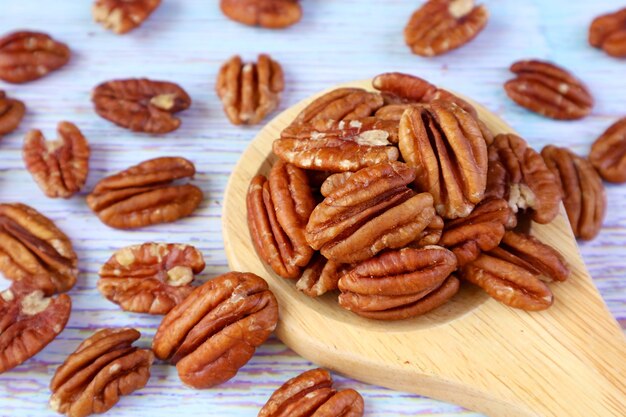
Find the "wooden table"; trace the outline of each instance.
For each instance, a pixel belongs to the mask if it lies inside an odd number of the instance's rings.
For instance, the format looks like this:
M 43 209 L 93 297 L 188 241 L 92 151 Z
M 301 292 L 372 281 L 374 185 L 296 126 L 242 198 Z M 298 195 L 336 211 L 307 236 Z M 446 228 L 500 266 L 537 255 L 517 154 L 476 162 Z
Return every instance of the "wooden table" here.
M 421 2 L 392 0 L 304 0 L 304 19 L 297 25 L 281 32 L 245 27 L 223 18 L 215 0 L 166 0 L 143 27 L 125 36 L 113 35 L 91 21 L 90 2 L 29 0 L 21 2 L 3 1 L 0 7 L 0 33 L 24 28 L 48 32 L 71 47 L 74 54 L 69 65 L 45 79 L 19 86 L 0 83 L 0 88 L 24 101 L 29 110 L 19 130 L 0 141 L 0 201 L 27 202 L 53 219 L 71 237 L 80 259 L 81 276 L 71 293 L 74 309 L 66 330 L 39 355 L 0 377 L 0 415 L 47 416 L 48 383 L 56 368 L 80 341 L 102 326 L 134 326 L 143 333 L 141 345 L 148 346 L 161 318 L 126 313 L 100 296 L 95 287 L 99 266 L 120 246 L 154 240 L 194 244 L 202 250 L 208 262 L 202 280 L 226 271 L 220 220 L 223 193 L 231 168 L 260 127 L 238 128 L 227 122 L 213 88 L 220 63 L 237 52 L 250 61 L 260 52 L 268 52 L 283 65 L 287 79 L 281 109 L 335 83 L 367 78 L 389 70 L 406 71 L 477 99 L 508 122 L 537 149 L 551 142 L 585 155 L 592 141 L 617 118 L 626 115 L 626 61 L 614 59 L 586 45 L 587 27 L 592 17 L 620 6 L 613 0 L 598 0 L 594 2 L 550 1 L 484 1 L 492 14 L 487 28 L 475 41 L 460 50 L 438 58 L 426 59 L 412 55 L 402 41 L 402 30 L 410 14 Z M 87 191 L 102 177 L 149 158 L 175 154 L 194 160 L 199 173 L 194 181 L 208 196 L 194 216 L 172 224 L 128 232 L 112 230 L 100 223 L 84 204 L 84 193 L 67 201 L 46 199 L 25 170 L 21 157 L 21 142 L 27 129 L 40 128 L 48 138 L 54 137 L 56 123 L 66 119 L 79 125 L 93 147 Z M 109 412 L 110 416 L 170 415 L 252 416 L 282 382 L 313 366 L 273 338 L 260 348 L 250 362 L 230 381 L 212 390 L 196 391 L 182 386 L 173 367 L 156 364 L 148 387 L 124 399 Z M 182 116 L 183 126 L 173 133 L 159 137 L 125 131 L 96 116 L 90 102 L 90 91 L 96 84 L 107 79 L 143 76 L 177 82 L 189 92 L 195 103 Z M 511 75 L 507 68 L 515 59 L 532 58 L 549 59 L 566 67 L 586 82 L 597 99 L 593 114 L 581 121 L 561 122 L 539 117 L 511 103 L 501 86 Z M 626 328 L 626 186 L 607 186 L 609 209 L 602 232 L 594 241 L 579 244 L 590 271 L 613 314 Z M 440 416 L 479 416 L 456 406 L 337 377 L 339 387 L 354 387 L 365 396 L 367 416 L 435 415 Z

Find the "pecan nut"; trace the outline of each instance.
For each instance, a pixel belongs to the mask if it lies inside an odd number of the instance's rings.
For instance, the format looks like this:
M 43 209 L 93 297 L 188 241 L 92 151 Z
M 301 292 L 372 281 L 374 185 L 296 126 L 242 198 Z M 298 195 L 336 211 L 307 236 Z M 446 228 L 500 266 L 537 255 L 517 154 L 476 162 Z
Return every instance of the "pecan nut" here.
M 619 120 L 608 128 L 593 144 L 588 159 L 604 180 L 616 183 L 622 183 L 626 182 L 626 117 Z
M 609 13 L 598 17 L 593 20 L 590 26 L 589 33 L 589 43 L 593 46 L 602 49 L 608 54 L 615 57 L 626 57 L 626 7 L 615 12 Z
M 18 127 L 25 113 L 25 105 L 19 100 L 8 97 L 4 91 L 0 89 L 0 137 L 13 131 Z
M 441 246 L 428 246 L 420 249 L 406 248 L 396 251 L 389 251 L 360 263 L 341 277 L 338 285 L 341 292 L 339 299 L 339 305 L 366 318 L 382 320 L 398 320 L 421 315 L 445 303 L 459 290 L 459 280 L 450 274 L 456 269 L 457 261 L 453 253 Z
M 591 240 L 599 233 L 605 216 L 607 203 L 605 190 L 600 177 L 591 164 L 587 160 L 580 157 L 565 148 L 549 145 L 543 148 L 541 155 L 554 175 L 563 197 L 563 202 L 572 228 L 575 236 L 584 240 Z
M 273 393 L 267 402 L 259 412 L 257 417 L 287 417 L 291 416 L 306 417 L 362 417 L 364 409 L 363 399 L 359 393 L 352 389 L 337 391 L 332 387 L 333 383 L 332 378 L 328 371 L 320 368 L 307 371 L 287 381 Z
M 117 250 L 101 268 L 99 272 L 100 276 L 97 287 L 101 294 L 111 301 L 120 305 L 123 310 L 134 312 L 154 314 L 166 314 L 175 306 L 179 304 L 193 291 L 192 282 L 195 274 L 199 274 L 204 269 L 205 265 L 201 252 L 191 245 L 155 243 L 151 242 L 127 247 Z
M 92 93 L 92 101 L 97 114 L 119 126 L 133 131 L 157 134 L 166 133 L 176 130 L 182 122 L 174 114 L 187 109 L 191 104 L 191 98 L 180 86 L 174 83 L 162 81 L 155 81 L 143 78 L 141 79 L 129 79 L 108 81 L 97 86 Z
M 68 198 L 81 190 L 87 178 L 89 167 L 90 148 L 87 141 L 81 132 L 73 123 L 63 121 L 59 123 L 57 129 L 60 138 L 55 141 L 46 141 L 40 130 L 32 130 L 27 133 L 23 147 L 23 158 L 27 169 L 43 192 L 50 198 Z
M 338 289 L 338 282 L 340 278 L 347 270 L 349 266 L 345 264 L 341 264 L 328 260 L 318 253 L 303 272 L 302 275 L 296 283 L 296 288 L 300 291 L 311 297 L 318 297 L 328 292 Z
M 302 15 L 302 11 L 298 0 L 221 0 L 220 5 L 222 12 L 231 19 L 240 23 L 251 26 L 259 26 L 272 29 L 278 29 L 287 27 L 295 24 L 300 21 Z
M 21 282 L 42 291 L 47 295 L 68 291 L 74 286 L 78 275 L 77 262 L 77 256 L 68 237 L 49 219 L 31 207 L 18 203 L 13 204 L 0 204 L 0 270 L 6 278 L 17 282 Z
M 391 73 L 383 73 L 376 76 L 372 81 L 372 86 L 376 89 L 382 92 L 385 97 L 388 104 L 417 103 L 427 101 L 427 98 L 433 95 L 438 88 L 426 80 L 419 77 L 408 74 L 396 72 Z
M 404 30 L 405 43 L 410 47 L 413 53 L 426 57 L 440 55 L 464 45 L 476 37 L 487 24 L 489 13 L 484 5 L 475 6 L 473 0 L 429 0 L 421 8 L 414 12 Z
M 24 83 L 38 79 L 65 65 L 70 60 L 70 50 L 65 44 L 55 40 L 45 33 L 23 31 L 11 33 L 0 38 L 0 79 L 12 83 Z
M 501 198 L 506 200 L 515 214 L 521 210 L 526 210 L 532 213 L 532 219 L 537 222 L 543 224 L 551 222 L 559 212 L 561 193 L 553 175 L 544 162 L 540 154 L 529 146 L 524 139 L 512 134 L 499 134 L 495 138 L 493 143 L 489 146 L 488 151 L 489 164 L 486 197 Z
M 399 148 L 405 162 L 416 169 L 415 185 L 418 189 L 432 194 L 438 214 L 445 218 L 466 217 L 483 198 L 486 185 L 488 163 L 486 142 L 476 121 L 472 116 L 453 103 L 441 101 L 434 101 L 429 104 L 425 104 L 407 109 L 400 122 L 399 139 Z
M 134 348 L 131 344 L 141 336 L 136 329 L 104 329 L 98 331 L 82 342 L 57 370 L 50 384 L 51 391 L 50 408 L 69 417 L 84 417 L 96 413 L 104 413 L 116 404 L 121 396 L 128 395 L 145 386 L 150 376 L 150 369 L 155 356 L 150 350 Z
M 313 210 L 306 228 L 306 239 L 313 249 L 318 250 L 328 259 L 341 263 L 352 263 L 367 259 L 385 249 L 395 249 L 403 247 L 412 242 L 428 227 L 435 215 L 432 196 L 427 193 L 416 194 L 406 186 L 415 179 L 415 169 L 398 162 L 393 162 L 362 169 L 348 178 L 344 185 L 334 190 Z
M 275 329 L 278 319 L 278 304 L 264 279 L 250 273 L 231 272 L 215 278 L 195 289 L 185 300 L 166 315 L 160 325 L 153 341 L 153 350 L 157 358 L 167 360 L 176 365 L 180 377 L 183 383 L 195 388 L 207 388 L 225 382 L 234 376 L 241 367 L 247 363 L 254 353 L 257 347 L 263 343 Z
M 413 247 L 421 247 L 433 245 L 437 245 L 439 242 L 442 236 L 444 225 L 444 221 L 439 215 L 435 215 L 431 221 L 425 229 L 420 233 L 416 239 L 410 246 Z
M 571 120 L 583 118 L 591 112 L 594 102 L 592 95 L 584 84 L 565 69 L 552 63 L 537 60 L 519 61 L 511 65 L 510 69 L 517 77 L 508 81 L 503 85 L 507 95 L 519 105 L 529 110 L 547 117 L 560 120 Z
M 216 91 L 223 103 L 225 113 L 231 122 L 236 125 L 246 124 L 250 125 L 260 123 L 267 115 L 275 110 L 279 105 L 281 93 L 284 89 L 284 79 L 281 65 L 266 54 L 259 54 L 257 63 L 248 63 L 244 64 L 239 56 L 234 56 L 225 63 L 219 71 L 216 86 Z
M 0 293 L 0 374 L 19 365 L 35 355 L 51 342 L 64 328 L 69 318 L 71 307 L 71 299 L 66 293 L 53 298 L 46 298 L 40 290 L 34 290 L 18 289 L 19 286 L 13 285 L 11 288 Z
M 362 117 L 349 120 L 334 121 L 336 120 L 319 120 L 303 126 L 296 134 L 292 135 L 288 132 L 284 132 L 281 138 L 291 138 L 306 139 L 328 137 L 335 137 L 341 139 L 347 139 L 361 137 L 364 142 L 369 134 L 373 141 L 377 136 L 383 137 L 393 144 L 398 144 L 398 127 L 399 117 L 395 120 L 386 120 L 376 117 Z
M 199 188 L 191 184 L 171 185 L 172 181 L 183 178 L 192 177 L 195 173 L 195 167 L 192 162 L 180 157 L 163 157 L 144 161 L 117 174 L 101 179 L 87 198 L 87 204 L 98 216 L 102 222 L 113 228 L 126 229 L 137 228 L 155 224 L 172 222 L 180 218 L 188 216 L 195 210 L 202 201 L 203 193 Z
M 92 9 L 92 15 L 95 22 L 99 23 L 105 28 L 111 30 L 117 34 L 124 34 L 140 26 L 152 13 L 160 4 L 162 0 L 95 0 Z

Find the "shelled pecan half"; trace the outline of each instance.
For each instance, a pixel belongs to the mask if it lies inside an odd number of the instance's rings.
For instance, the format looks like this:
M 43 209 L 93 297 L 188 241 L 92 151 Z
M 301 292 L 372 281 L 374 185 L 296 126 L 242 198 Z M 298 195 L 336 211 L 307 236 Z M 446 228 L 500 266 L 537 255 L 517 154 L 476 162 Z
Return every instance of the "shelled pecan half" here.
M 154 314 L 166 314 L 175 306 L 181 303 L 193 290 L 191 284 L 195 275 L 201 273 L 205 266 L 204 260 L 200 251 L 193 246 L 181 244 L 170 244 L 150 242 L 139 245 L 130 246 L 117 250 L 101 268 L 99 273 L 100 277 L 97 287 L 101 294 L 111 301 L 120 305 L 123 310 L 134 312 Z
M 66 44 L 57 41 L 45 33 L 26 31 L 21 31 L 8 34 L 0 38 L 0 79 L 12 83 L 24 83 L 38 79 L 63 66 L 69 61 L 71 53 Z
M 180 218 L 190 215 L 202 201 L 203 193 L 199 188 L 191 184 L 175 185 L 170 184 L 175 180 L 191 177 L 195 174 L 195 167 L 192 162 L 180 157 L 161 157 L 142 162 L 119 173 L 102 179 L 97 184 L 91 193 L 87 197 L 87 204 L 98 216 L 102 222 L 111 227 L 122 229 L 129 229 L 142 227 L 155 224 L 172 222 Z
M 555 176 L 557 184 L 560 188 L 565 208 L 575 236 L 584 240 L 591 240 L 599 233 L 606 213 L 607 200 L 602 180 L 589 161 L 576 155 L 567 149 L 549 145 L 543 148 L 541 155 L 545 161 L 547 166 Z
M 25 113 L 26 109 L 24 103 L 19 100 L 8 97 L 4 91 L 0 89 L 0 137 L 13 131 L 18 127 Z
M 328 119 L 326 120 L 318 120 L 309 124 L 304 125 L 296 134 L 292 135 L 285 131 L 280 138 L 305 139 L 329 137 L 335 137 L 341 139 L 348 139 L 358 137 L 367 138 L 368 135 L 373 136 L 385 136 L 388 141 L 394 144 L 398 144 L 398 132 L 399 116 L 397 120 L 386 120 L 376 117 L 370 116 L 338 121 Z
M 157 358 L 175 363 L 182 382 L 194 388 L 208 388 L 229 380 L 249 361 L 258 346 L 262 344 L 275 329 L 278 319 L 278 305 L 274 296 L 263 279 L 251 273 L 230 272 L 209 281 L 194 290 L 185 300 L 166 315 L 160 325 L 153 341 L 153 350 Z
M 69 198 L 81 190 L 85 183 L 89 169 L 90 148 L 88 143 L 80 130 L 72 123 L 63 121 L 58 124 L 57 131 L 60 139 L 53 141 L 46 141 L 40 130 L 32 130 L 27 133 L 23 146 L 23 158 L 27 169 L 46 196 L 53 198 Z
M 626 182 L 626 116 L 613 124 L 593 143 L 588 159 L 604 180 L 615 183 L 622 183 Z
M 52 409 L 69 417 L 85 417 L 89 415 L 108 411 L 124 396 L 144 387 L 150 377 L 150 369 L 155 355 L 148 349 L 140 349 L 131 345 L 141 336 L 137 330 L 128 328 L 116 329 L 109 328 L 100 330 L 82 342 L 57 370 L 50 383 L 52 394 L 49 404 Z
M 417 103 L 427 101 L 436 92 L 437 87 L 426 80 L 419 77 L 408 74 L 396 72 L 378 74 L 372 81 L 372 86 L 381 92 L 385 98 L 388 105 L 407 103 Z
M 593 46 L 604 50 L 609 55 L 616 57 L 626 57 L 626 7 L 620 10 L 597 17 L 592 22 L 589 29 L 589 43 Z
M 111 30 L 117 34 L 124 34 L 140 26 L 152 13 L 160 4 L 162 0 L 95 0 L 92 9 L 92 14 L 94 21 L 98 22 L 105 28 Z
M 298 0 L 220 0 L 220 6 L 222 11 L 226 16 L 235 21 L 251 26 L 259 26 L 272 29 L 281 29 L 292 25 L 300 21 L 302 15 L 302 11 Z
M 339 278 L 349 269 L 349 265 L 336 263 L 336 262 L 327 260 L 325 257 L 318 253 L 304 270 L 295 287 L 300 291 L 311 297 L 317 297 L 329 292 L 337 289 Z

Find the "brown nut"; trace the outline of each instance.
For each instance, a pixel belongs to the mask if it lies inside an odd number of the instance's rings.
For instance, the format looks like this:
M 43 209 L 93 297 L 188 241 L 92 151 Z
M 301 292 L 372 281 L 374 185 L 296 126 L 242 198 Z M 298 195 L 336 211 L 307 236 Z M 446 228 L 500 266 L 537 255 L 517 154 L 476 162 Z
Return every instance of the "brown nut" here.
M 281 29 L 292 25 L 300 21 L 302 15 L 302 11 L 298 0 L 220 0 L 220 6 L 222 11 L 226 16 L 235 21 L 251 26 L 259 26 L 272 29 Z
M 195 388 L 207 388 L 229 380 L 253 355 L 257 347 L 263 343 L 275 329 L 278 318 L 278 305 L 274 296 L 263 279 L 251 273 L 230 272 L 209 281 L 194 290 L 185 300 L 166 315 L 160 325 L 153 341 L 153 350 L 157 358 L 167 360 L 176 365 L 180 377 L 183 383 Z
M 407 109 L 400 122 L 399 139 L 399 147 L 403 158 L 408 165 L 416 168 L 415 184 L 418 190 L 432 193 L 438 215 L 446 218 L 466 217 L 483 198 L 486 185 L 488 164 L 486 142 L 476 121 L 472 116 L 453 103 L 441 101 L 434 102 Z
M 311 297 L 318 297 L 328 292 L 336 290 L 340 278 L 350 267 L 345 264 L 341 264 L 328 260 L 320 254 L 318 252 L 308 266 L 304 270 L 295 287 L 300 291 Z
M 609 55 L 616 57 L 626 57 L 626 7 L 617 11 L 600 16 L 594 19 L 591 24 L 589 30 L 589 43 L 593 46 L 604 50 Z
M 599 175 L 588 161 L 576 155 L 567 149 L 549 145 L 543 148 L 541 155 L 554 175 L 563 197 L 563 202 L 572 228 L 575 236 L 584 240 L 591 240 L 599 233 L 606 213 L 607 200 L 603 184 Z
M 191 98 L 181 87 L 174 83 L 161 81 L 155 81 L 143 78 L 141 79 L 129 79 L 108 81 L 97 86 L 92 93 L 92 101 L 97 114 L 119 126 L 133 131 L 157 134 L 167 133 L 176 130 L 182 122 L 172 114 L 188 109 L 191 104 Z
M 433 245 L 437 245 L 441 238 L 443 231 L 444 225 L 444 221 L 439 215 L 435 215 L 431 221 L 425 229 L 420 233 L 416 239 L 410 246 L 413 247 L 421 247 Z
M 177 185 L 170 185 L 174 180 L 191 177 L 195 174 L 195 167 L 192 162 L 180 157 L 162 157 L 145 161 L 129 168 L 117 174 L 104 178 L 99 181 L 91 193 L 87 197 L 87 205 L 97 214 L 101 221 L 111 227 L 122 229 L 129 229 L 142 227 L 154 224 L 173 222 L 180 218 L 188 216 L 196 209 L 203 199 L 203 193 L 199 188 L 191 184 Z
M 68 291 L 74 286 L 78 275 L 77 262 L 77 256 L 68 237 L 49 219 L 31 207 L 17 203 L 12 204 L 0 204 L 0 271 L 9 279 L 43 291 L 47 295 Z
M 49 404 L 52 409 L 69 417 L 85 417 L 92 414 L 106 412 L 116 404 L 121 396 L 128 395 L 145 386 L 150 376 L 150 369 L 155 356 L 150 350 L 133 347 L 132 343 L 140 338 L 140 333 L 133 329 L 104 329 L 98 331 L 82 342 L 57 370 L 49 385 L 52 394 Z
M 565 69 L 552 63 L 536 60 L 519 61 L 511 65 L 510 69 L 517 77 L 506 82 L 504 86 L 507 95 L 519 105 L 546 117 L 561 120 L 571 120 L 583 118 L 591 112 L 594 102 L 593 98 L 585 85 Z
M 101 294 L 111 301 L 120 305 L 123 310 L 134 312 L 154 314 L 166 314 L 175 306 L 181 303 L 193 290 L 191 284 L 195 275 L 201 273 L 205 266 L 202 253 L 193 246 L 181 244 L 150 243 L 130 246 L 117 250 L 101 268 L 99 273 L 100 277 L 97 287 Z
M 523 210 L 531 212 L 533 221 L 543 224 L 551 222 L 558 215 L 561 199 L 561 193 L 553 174 L 548 168 L 538 152 L 528 146 L 525 140 L 513 134 L 498 134 L 488 149 L 489 164 L 486 197 L 501 198 L 506 200 L 514 213 Z
M 414 12 L 404 30 L 405 43 L 410 47 L 413 53 L 426 57 L 440 55 L 464 45 L 476 37 L 487 24 L 489 13 L 484 5 L 475 6 L 473 0 L 429 0 Z
M 63 43 L 56 41 L 48 35 L 44 33 L 25 31 L 11 33 L 0 38 L 0 79 L 12 83 L 24 83 L 38 79 L 65 65 L 70 60 L 70 49 Z
M 111 30 L 117 34 L 124 34 L 140 26 L 152 13 L 160 4 L 162 0 L 95 0 L 92 9 L 92 14 L 94 21 L 99 23 L 105 28 Z
M 63 121 L 59 123 L 57 128 L 59 139 L 55 141 L 46 141 L 40 130 L 32 130 L 27 133 L 23 146 L 23 158 L 27 169 L 43 192 L 50 198 L 69 198 L 81 190 L 88 176 L 90 151 L 89 144 L 79 129 L 72 123 Z
M 239 56 L 234 56 L 222 65 L 217 77 L 216 91 L 223 103 L 225 113 L 233 124 L 237 125 L 246 124 L 250 125 L 260 123 L 266 116 L 277 108 L 279 104 L 281 93 L 284 89 L 284 80 L 282 68 L 279 63 L 266 54 L 259 54 L 257 63 L 248 63 L 244 64 Z
M 377 75 L 372 81 L 373 87 L 385 94 L 395 98 L 393 100 L 397 105 L 402 102 L 415 103 L 426 101 L 425 98 L 432 96 L 438 87 L 419 77 L 403 73 L 394 72 L 392 73 L 385 73 Z
M 9 98 L 3 90 L 0 90 L 0 137 L 13 131 L 18 127 L 25 113 L 26 108 L 20 100 Z
M 258 413 L 258 417 L 362 417 L 364 409 L 363 399 L 359 393 L 351 388 L 337 392 L 332 386 L 333 382 L 330 374 L 326 370 L 319 368 L 307 371 L 287 381 L 271 395 L 268 401 Z
M 435 214 L 431 195 L 427 193 L 416 194 L 405 185 L 415 179 L 415 170 L 398 161 L 374 166 L 360 170 L 348 178 L 344 185 L 334 190 L 313 210 L 306 228 L 306 239 L 313 249 L 318 250 L 328 259 L 341 263 L 351 263 L 370 258 L 382 250 L 401 248 L 414 241 L 431 222 Z
M 291 136 L 288 132 L 284 133 L 281 138 L 313 139 L 327 137 L 333 137 L 341 139 L 349 140 L 353 138 L 372 136 L 379 136 L 384 137 L 390 142 L 394 144 L 398 144 L 398 132 L 399 118 L 396 120 L 386 120 L 376 117 L 362 117 L 349 120 L 334 121 L 336 120 L 318 120 L 312 123 L 305 125 L 295 134 Z
M 613 124 L 593 143 L 588 159 L 604 180 L 615 183 L 622 183 L 626 182 L 626 116 Z
M 0 293 L 0 374 L 19 365 L 35 355 L 51 342 L 64 328 L 69 318 L 71 307 L 71 300 L 68 295 L 62 294 L 54 298 L 46 298 L 42 292 L 38 290 L 21 289 L 14 284 L 11 288 Z

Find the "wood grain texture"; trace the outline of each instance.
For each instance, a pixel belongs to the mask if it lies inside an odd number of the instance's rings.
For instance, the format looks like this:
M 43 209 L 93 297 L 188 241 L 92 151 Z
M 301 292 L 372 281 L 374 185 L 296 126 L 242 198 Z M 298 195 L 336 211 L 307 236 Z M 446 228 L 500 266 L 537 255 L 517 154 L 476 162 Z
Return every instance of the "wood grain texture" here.
M 424 59 L 410 54 L 402 39 L 402 28 L 420 1 L 396 0 L 303 0 L 304 20 L 293 27 L 279 32 L 245 27 L 222 17 L 216 0 L 166 0 L 141 28 L 120 38 L 91 22 L 90 0 L 0 2 L 0 6 L 0 33 L 22 28 L 46 31 L 70 45 L 75 54 L 67 67 L 39 81 L 19 86 L 0 83 L 0 87 L 25 102 L 29 110 L 19 130 L 0 140 L 0 201 L 24 201 L 53 218 L 72 239 L 80 259 L 81 277 L 71 293 L 75 310 L 64 333 L 31 361 L 0 377 L 0 415 L 41 416 L 52 414 L 45 406 L 49 395 L 47 385 L 58 364 L 93 330 L 104 325 L 136 326 L 143 333 L 142 344 L 147 347 L 160 319 L 122 312 L 96 292 L 97 270 L 117 247 L 152 240 L 191 243 L 202 249 L 208 263 L 202 280 L 227 270 L 220 225 L 224 190 L 229 176 L 240 155 L 261 127 L 239 128 L 229 125 L 213 89 L 219 65 L 236 52 L 249 60 L 261 52 L 268 52 L 284 66 L 287 83 L 281 110 L 335 83 L 367 78 L 384 71 L 397 70 L 413 73 L 477 99 L 519 131 L 536 149 L 550 142 L 568 146 L 584 155 L 595 138 L 616 119 L 625 115 L 626 61 L 611 58 L 586 45 L 587 27 L 593 17 L 618 7 L 613 0 L 589 2 L 553 1 L 485 1 L 492 15 L 485 31 L 468 46 L 436 59 Z M 21 144 L 27 129 L 38 128 L 51 137 L 59 120 L 69 120 L 77 124 L 91 142 L 93 153 L 87 191 L 102 177 L 148 158 L 166 155 L 181 155 L 195 161 L 199 172 L 194 181 L 208 196 L 194 216 L 171 225 L 162 225 L 131 232 L 114 231 L 101 224 L 85 206 L 84 193 L 67 201 L 46 199 L 26 172 L 21 157 Z M 169 416 L 178 412 L 225 416 L 254 416 L 273 390 L 287 379 L 313 366 L 275 339 L 262 346 L 249 364 L 231 381 L 215 389 L 197 392 L 180 386 L 174 367 L 155 365 L 149 387 L 125 398 L 107 416 Z M 183 124 L 180 130 L 165 136 L 137 135 L 114 126 L 94 115 L 89 98 L 92 87 L 106 79 L 140 76 L 179 82 L 195 100 L 191 108 L 181 115 Z M 530 113 L 508 100 L 501 86 L 511 76 L 507 67 L 515 60 L 530 57 L 550 59 L 568 68 L 587 83 L 597 101 L 592 116 L 576 122 L 555 122 Z M 602 231 L 596 241 L 580 244 L 584 260 L 611 312 L 626 328 L 626 186 L 608 186 L 609 211 Z M 340 387 L 352 386 L 365 396 L 367 416 L 439 415 L 451 417 L 481 416 L 456 406 L 337 377 Z M 584 382 L 583 378 L 572 373 L 572 378 Z

